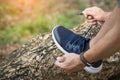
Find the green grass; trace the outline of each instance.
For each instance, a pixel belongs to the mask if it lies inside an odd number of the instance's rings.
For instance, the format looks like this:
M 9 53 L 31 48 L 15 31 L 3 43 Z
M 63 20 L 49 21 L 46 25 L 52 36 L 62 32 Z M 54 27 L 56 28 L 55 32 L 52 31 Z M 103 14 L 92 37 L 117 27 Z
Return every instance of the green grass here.
M 72 28 L 79 25 L 84 21 L 83 17 L 74 14 L 69 12 L 70 13 L 62 14 L 61 14 L 55 17 L 51 20 L 47 17 L 45 16 L 39 16 L 38 19 L 35 20 L 29 23 L 27 22 L 21 23 L 23 24 L 16 24 L 11 26 L 6 29 L 0 30 L 0 45 L 5 45 L 3 44 L 11 43 L 11 44 L 15 42 L 21 43 L 26 42 L 28 36 L 36 35 L 40 33 L 49 32 L 50 32 L 55 25 L 62 25 L 68 28 Z
M 0 28 L 2 27 L 2 29 L 0 29 L 0 41 L 0 45 L 4 45 L 10 43 L 8 44 L 19 43 L 23 43 L 27 41 L 29 37 L 36 35 L 40 33 L 48 32 L 52 32 L 50 31 L 52 30 L 54 26 L 59 25 L 60 25 L 64 26 L 68 28 L 72 28 L 78 26 L 82 23 L 84 22 L 84 20 L 83 16 L 77 15 L 74 13 L 74 9 L 72 12 L 72 9 L 66 9 L 66 11 L 65 12 L 61 12 L 58 14 L 54 16 L 52 16 L 49 15 L 50 17 L 46 16 L 49 14 L 40 14 L 39 9 L 38 7 L 37 11 L 39 12 L 39 16 L 37 13 L 37 17 L 38 16 L 36 19 L 32 20 L 33 19 L 29 20 L 32 22 L 28 22 L 23 20 L 23 22 L 22 21 L 21 19 L 20 21 L 21 22 L 20 24 L 18 20 L 18 24 L 17 22 L 13 25 L 9 25 L 7 21 L 6 15 L 13 16 L 18 16 L 20 14 L 19 10 L 14 9 L 11 7 L 7 5 L 1 4 L 0 7 Z M 77 5 L 76 9 L 81 10 L 82 10 L 87 6 L 81 3 L 85 3 L 84 1 L 80 1 L 81 6 L 80 4 L 79 6 L 79 0 L 78 3 L 74 3 L 73 7 Z M 52 7 L 50 8 L 54 8 L 56 6 L 51 5 Z M 32 17 L 30 16 L 29 16 L 30 18 L 29 19 Z M 34 15 L 36 15 L 35 13 Z M 51 16 L 52 18 L 50 18 Z
M 7 28 L 4 26 L 8 25 L 7 22 L 7 18 L 5 16 L 9 14 L 11 16 L 17 15 L 16 16 L 19 14 L 19 11 L 13 9 L 6 5 L 0 5 L 0 13 L 3 13 L 1 14 L 0 15 L 0 19 L 1 17 L 0 24 L 0 28 L 2 25 L 3 29 L 0 30 L 0 45 L 4 45 L 10 43 L 8 44 L 19 43 L 23 43 L 27 41 L 29 36 L 33 36 L 38 34 L 41 33 L 47 32 L 51 32 L 52 28 L 57 25 L 61 25 L 66 27 L 68 28 L 72 28 L 80 25 L 84 20 L 83 16 L 78 15 L 73 12 L 75 11 L 67 10 L 64 12 L 59 13 L 58 15 L 54 16 L 51 18 L 47 17 L 46 13 L 45 15 L 40 14 L 36 16 L 38 16 L 37 19 L 31 20 L 31 22 L 23 21 L 25 22 L 19 23 L 19 21 L 13 25 L 9 25 Z M 85 8 L 85 5 L 81 4 L 83 5 L 78 6 L 79 8 L 77 9 L 81 9 Z M 77 5 L 79 4 L 77 3 L 76 3 Z
M 84 20 L 84 18 L 82 16 L 78 15 L 68 12 L 69 13 L 59 15 L 56 17 L 55 24 L 58 25 L 62 25 L 69 28 L 72 28 L 76 26 L 80 25 L 80 22 L 81 24 Z

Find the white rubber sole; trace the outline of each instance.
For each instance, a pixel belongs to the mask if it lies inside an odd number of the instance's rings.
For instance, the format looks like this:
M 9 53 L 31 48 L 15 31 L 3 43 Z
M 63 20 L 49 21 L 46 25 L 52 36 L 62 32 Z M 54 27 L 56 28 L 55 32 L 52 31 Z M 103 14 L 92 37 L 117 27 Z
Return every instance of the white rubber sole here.
M 97 72 L 101 71 L 103 64 L 103 63 L 97 68 L 95 68 L 91 66 L 89 67 L 85 66 L 87 67 L 84 67 L 84 70 L 90 73 L 99 73 Z M 53 40 L 58 48 L 64 53 L 66 54 L 70 54 L 68 52 L 61 47 L 61 45 L 59 45 L 59 44 L 56 40 L 54 34 L 54 29 L 57 27 L 54 27 L 52 31 L 52 36 Z

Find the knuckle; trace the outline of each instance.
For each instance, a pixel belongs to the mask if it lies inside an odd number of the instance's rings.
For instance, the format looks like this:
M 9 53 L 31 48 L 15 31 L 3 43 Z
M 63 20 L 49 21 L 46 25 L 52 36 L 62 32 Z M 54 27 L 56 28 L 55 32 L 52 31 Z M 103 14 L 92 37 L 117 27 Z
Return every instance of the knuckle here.
M 56 62 L 55 65 L 55 66 L 60 67 Z

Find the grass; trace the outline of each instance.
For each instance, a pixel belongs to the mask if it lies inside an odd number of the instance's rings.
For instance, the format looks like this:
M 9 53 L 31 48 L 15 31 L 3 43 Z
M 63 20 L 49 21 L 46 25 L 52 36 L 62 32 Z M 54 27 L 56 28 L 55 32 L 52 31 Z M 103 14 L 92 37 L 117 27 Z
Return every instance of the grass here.
M 26 42 L 28 37 L 31 36 L 39 34 L 39 33 L 50 32 L 55 25 L 62 25 L 68 28 L 72 28 L 79 25 L 84 21 L 84 18 L 78 15 L 76 15 L 70 12 L 69 12 L 65 14 L 60 14 L 57 16 L 53 18 L 52 19 L 52 20 L 45 16 L 40 16 L 35 20 L 34 20 L 31 22 L 25 22 L 21 24 L 15 24 L 11 26 L 6 29 L 4 29 L 0 30 L 0 45 L 4 45 L 8 43 L 12 44 L 13 43 L 17 42 L 18 43 L 22 43 Z
M 23 43 L 27 41 L 30 36 L 31 39 L 31 36 L 38 35 L 36 34 L 47 32 L 51 32 L 52 28 L 57 25 L 61 25 L 66 27 L 68 28 L 72 28 L 78 26 L 82 23 L 83 23 L 84 19 L 84 17 L 79 15 L 75 15 L 77 14 L 73 12 L 75 11 L 72 11 L 72 9 L 65 9 L 65 12 L 60 12 L 60 13 L 56 15 L 51 18 L 49 18 L 45 13 L 44 15 L 40 14 L 39 15 L 37 14 L 38 17 L 36 19 L 32 20 L 29 21 L 31 22 L 24 21 L 21 23 L 19 23 L 19 21 L 15 23 L 15 21 L 13 25 L 9 25 L 7 21 L 6 15 L 10 14 L 11 17 L 15 15 L 16 16 L 17 14 L 17 16 L 21 13 L 17 10 L 9 7 L 9 6 L 2 4 L 1 6 L 0 4 L 0 28 L 1 28 L 2 25 L 3 28 L 1 29 L 0 30 L 0 45 L 10 44 L 17 43 Z M 80 1 L 77 1 L 77 3 L 74 3 L 73 7 L 76 6 L 76 9 L 81 10 L 83 10 L 86 6 L 84 0 Z M 56 6 L 51 5 L 52 7 L 50 8 L 54 8 Z M 78 4 L 80 3 L 81 5 Z M 49 16 L 51 17 L 50 14 Z M 49 7 L 48 8 L 49 10 Z M 39 12 L 39 9 L 38 10 Z M 53 13 L 54 15 L 54 12 Z
M 56 19 L 55 23 L 61 25 L 65 26 L 69 28 L 72 28 L 76 26 L 80 25 L 80 22 L 81 24 L 84 20 L 84 18 L 82 16 L 70 13 L 65 13 L 67 14 L 62 14 L 57 16 Z

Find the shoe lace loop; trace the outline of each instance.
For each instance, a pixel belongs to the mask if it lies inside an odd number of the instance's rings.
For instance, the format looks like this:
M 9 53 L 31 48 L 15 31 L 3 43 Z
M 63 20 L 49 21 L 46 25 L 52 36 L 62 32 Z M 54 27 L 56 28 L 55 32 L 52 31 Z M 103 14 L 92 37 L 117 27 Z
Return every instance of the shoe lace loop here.
M 70 41 L 66 44 L 66 49 L 71 52 L 80 53 L 84 51 L 85 41 L 86 40 L 82 37 L 77 38 L 76 40 L 76 38 Z

